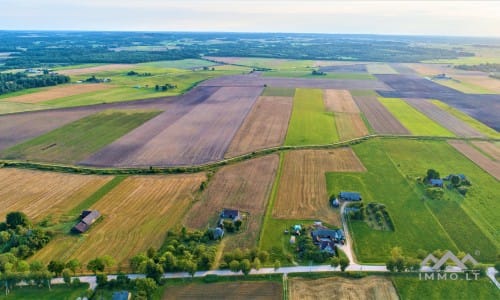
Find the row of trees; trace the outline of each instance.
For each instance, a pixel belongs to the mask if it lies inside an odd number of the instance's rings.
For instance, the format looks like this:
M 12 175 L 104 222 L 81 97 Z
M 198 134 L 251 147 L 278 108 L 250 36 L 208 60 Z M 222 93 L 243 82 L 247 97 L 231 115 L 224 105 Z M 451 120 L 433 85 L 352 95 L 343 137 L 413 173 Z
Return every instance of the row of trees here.
M 10 93 L 18 91 L 25 89 L 50 86 L 53 86 L 70 82 L 70 77 L 64 75 L 54 74 L 46 74 L 33 76 L 29 76 L 25 73 L 19 72 L 17 73 L 0 73 L 0 95 L 3 94 Z

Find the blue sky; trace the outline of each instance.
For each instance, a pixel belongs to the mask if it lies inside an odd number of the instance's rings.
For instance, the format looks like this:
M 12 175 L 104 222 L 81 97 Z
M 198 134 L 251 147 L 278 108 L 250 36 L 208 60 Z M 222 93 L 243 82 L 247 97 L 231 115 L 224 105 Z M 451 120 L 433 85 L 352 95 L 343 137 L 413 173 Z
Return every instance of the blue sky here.
M 191 0 L 174 1 L 166 0 L 81 0 L 77 1 L 65 0 L 0 0 L 0 29 L 9 30 L 25 29 L 33 30 L 123 30 L 166 31 L 217 31 L 351 33 L 388 34 L 458 35 L 475 36 L 500 36 L 500 1 L 379 1 L 291 0 L 255 0 L 251 1 L 231 0 L 217 0 L 213 1 Z

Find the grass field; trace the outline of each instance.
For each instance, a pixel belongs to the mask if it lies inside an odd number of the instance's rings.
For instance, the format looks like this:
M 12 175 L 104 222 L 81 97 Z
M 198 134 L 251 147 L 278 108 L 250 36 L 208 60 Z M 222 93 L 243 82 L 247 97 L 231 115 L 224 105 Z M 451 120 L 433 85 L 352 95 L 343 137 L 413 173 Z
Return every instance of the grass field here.
M 388 65 L 387 64 L 379 63 L 371 63 L 366 65 L 368 73 L 373 74 L 398 74 L 398 72 Z
M 292 114 L 285 142 L 285 145 L 303 145 L 328 144 L 339 140 L 332 113 L 326 112 L 324 106 L 322 90 L 316 89 L 296 89 L 293 106 Z
M 73 286 L 69 287 L 64 284 L 56 285 L 52 285 L 50 290 L 46 287 L 41 288 L 37 287 L 17 287 L 11 290 L 10 294 L 6 296 L 5 293 L 0 293 L 0 300 L 16 299 L 17 300 L 66 300 L 87 297 L 88 293 L 89 285 L 85 283 L 77 287 Z
M 267 86 L 263 91 L 262 96 L 272 96 L 289 97 L 293 97 L 295 94 L 295 89 L 293 88 L 272 87 Z
M 50 106 L 44 105 L 33 104 L 23 103 L 18 103 L 7 101 L 0 101 L 0 115 L 3 114 L 13 113 L 18 112 L 29 111 L 45 109 L 51 108 Z
M 37 223 L 47 216 L 51 216 L 51 221 L 56 222 L 64 214 L 77 206 L 113 178 L 110 176 L 80 175 L 24 170 L 2 168 L 0 171 L 0 220 L 4 220 L 5 215 L 9 212 L 21 210 Z
M 488 89 L 472 83 L 464 81 L 454 80 L 433 80 L 433 82 L 435 82 L 439 84 L 456 90 L 467 94 L 494 94 L 495 92 Z
M 215 65 L 216 64 L 210 61 L 198 59 L 182 59 L 184 60 L 163 61 L 159 61 L 147 63 L 139 64 L 139 66 L 149 66 L 157 68 L 169 68 L 186 69 L 190 69 L 206 67 L 210 67 Z
M 494 299 L 498 299 L 500 296 L 500 291 L 492 284 L 490 280 L 486 278 L 482 278 L 478 280 L 465 281 L 463 280 L 419 280 L 418 277 L 400 276 L 394 276 L 392 279 L 397 290 L 402 299 L 408 300 L 419 299 L 440 299 L 444 300 L 469 299 L 487 300 Z
M 324 75 L 313 75 L 311 71 L 271 71 L 267 72 L 262 72 L 263 76 L 272 77 L 280 77 L 301 78 L 324 79 L 347 79 L 368 80 L 374 80 L 375 78 L 373 75 L 365 73 L 331 73 L 329 72 Z
M 145 111 L 129 110 L 115 111 L 111 110 L 98 113 L 84 118 L 54 130 L 48 133 L 14 146 L 2 152 L 2 156 L 9 159 L 17 159 L 43 161 L 67 163 L 74 163 L 84 159 L 96 151 L 117 139 L 131 130 L 157 115 L 159 111 Z
M 461 120 L 465 122 L 482 133 L 492 138 L 500 138 L 500 133 L 466 114 L 457 109 L 450 106 L 445 103 L 438 100 L 431 100 L 434 104 Z
M 129 258 L 151 247 L 158 248 L 162 243 L 167 230 L 174 228 L 180 228 L 182 219 L 191 204 L 200 185 L 205 178 L 205 174 L 194 174 L 190 175 L 164 176 L 132 176 L 127 178 L 93 205 L 89 208 L 98 210 L 104 216 L 87 233 L 77 236 L 67 234 L 57 237 L 32 258 L 47 262 L 54 258 L 65 260 L 75 257 L 85 263 L 97 256 L 110 255 L 116 260 L 119 266 L 126 269 Z
M 317 279 L 311 279 L 296 277 L 289 279 L 289 300 L 338 299 L 377 300 L 395 300 L 399 299 L 398 295 L 390 279 L 385 277 L 368 276 L 370 277 L 358 279 L 351 279 L 339 277 L 333 277 Z
M 395 98 L 379 98 L 379 101 L 402 123 L 413 135 L 422 136 L 454 136 L 454 134 L 449 131 L 412 107 L 407 103 L 401 99 Z

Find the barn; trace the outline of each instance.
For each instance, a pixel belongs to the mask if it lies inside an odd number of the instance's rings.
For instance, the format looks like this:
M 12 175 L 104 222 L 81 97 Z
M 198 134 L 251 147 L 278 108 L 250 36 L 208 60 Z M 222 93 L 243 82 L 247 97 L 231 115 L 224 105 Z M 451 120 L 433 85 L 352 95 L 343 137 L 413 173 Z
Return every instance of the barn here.
M 362 199 L 361 194 L 357 192 L 340 192 L 338 196 L 338 197 L 340 200 L 349 201 L 361 201 Z

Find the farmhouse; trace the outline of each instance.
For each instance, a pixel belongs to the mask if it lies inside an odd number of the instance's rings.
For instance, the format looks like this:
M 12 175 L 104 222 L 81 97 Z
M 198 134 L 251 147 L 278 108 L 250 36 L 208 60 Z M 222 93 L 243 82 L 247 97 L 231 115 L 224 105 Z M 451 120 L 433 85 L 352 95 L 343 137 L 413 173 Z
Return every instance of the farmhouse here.
M 334 230 L 324 228 L 318 229 L 311 231 L 311 236 L 314 244 L 318 246 L 320 250 L 328 253 L 333 254 L 335 250 L 335 243 L 342 243 L 343 245 L 345 239 L 343 231 L 339 229 L 338 230 Z
M 362 199 L 361 194 L 357 192 L 340 192 L 338 196 L 338 197 L 340 200 L 349 201 L 361 201 Z
M 80 216 L 81 221 L 72 228 L 72 231 L 76 233 L 82 233 L 86 232 L 95 221 L 100 218 L 100 213 L 96 210 L 84 210 Z
M 443 180 L 439 179 L 430 179 L 429 184 L 433 187 L 443 187 Z

